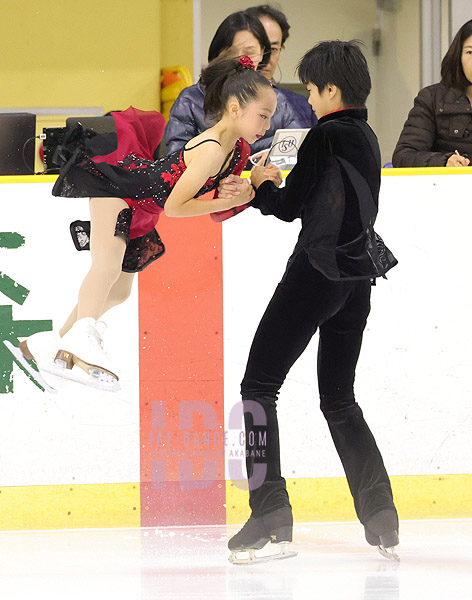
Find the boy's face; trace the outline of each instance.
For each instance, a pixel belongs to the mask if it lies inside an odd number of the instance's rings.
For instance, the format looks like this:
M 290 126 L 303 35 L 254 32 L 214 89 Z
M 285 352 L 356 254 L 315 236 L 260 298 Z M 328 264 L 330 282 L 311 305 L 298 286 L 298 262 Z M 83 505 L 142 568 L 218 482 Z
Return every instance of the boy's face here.
M 343 108 L 344 106 L 342 102 L 340 90 L 335 85 L 327 84 L 320 94 L 318 87 L 314 84 L 308 82 L 307 87 L 310 94 L 308 101 L 312 108 L 315 112 L 318 119 L 330 112 Z

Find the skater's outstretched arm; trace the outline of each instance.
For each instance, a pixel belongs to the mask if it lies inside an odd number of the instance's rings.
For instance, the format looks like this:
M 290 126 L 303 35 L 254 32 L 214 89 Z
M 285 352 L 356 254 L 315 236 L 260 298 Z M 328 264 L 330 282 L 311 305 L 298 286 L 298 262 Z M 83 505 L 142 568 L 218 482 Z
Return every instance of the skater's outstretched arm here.
M 254 167 L 251 172 L 251 181 L 257 190 L 255 198 L 250 205 L 260 209 L 264 215 L 273 215 L 284 221 L 292 221 L 301 216 L 304 203 L 311 198 L 319 176 L 325 168 L 326 159 L 331 152 L 329 142 L 320 127 L 311 130 L 305 139 L 299 151 L 297 163 L 286 179 L 286 184 L 284 188 L 277 188 L 272 181 L 268 181 L 263 167 L 259 166 Z
M 185 155 L 185 159 L 189 163 L 186 169 L 175 185 L 165 204 L 165 212 L 167 216 L 176 217 L 186 217 L 203 215 L 218 211 L 226 210 L 247 203 L 250 199 L 251 190 L 243 190 L 242 194 L 228 198 L 217 198 L 213 199 L 197 198 L 195 196 L 208 180 L 221 170 L 222 164 L 227 157 L 216 142 L 201 145 L 197 148 L 193 149 L 190 161 Z

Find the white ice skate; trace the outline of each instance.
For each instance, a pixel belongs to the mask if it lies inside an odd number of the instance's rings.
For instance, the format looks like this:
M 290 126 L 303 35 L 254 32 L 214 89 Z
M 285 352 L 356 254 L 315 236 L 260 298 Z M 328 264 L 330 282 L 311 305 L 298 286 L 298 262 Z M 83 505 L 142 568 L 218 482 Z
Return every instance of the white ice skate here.
M 53 365 L 44 369 L 52 374 L 95 388 L 115 392 L 120 390 L 119 379 L 111 362 L 103 349 L 103 342 L 97 327 L 97 322 L 92 318 L 88 317 L 79 320 L 73 326 L 63 337 Z
M 41 370 L 47 370 L 42 367 L 53 364 L 53 359 L 58 346 L 58 338 L 54 332 L 41 332 L 31 336 L 26 340 L 20 343 L 19 348 L 6 339 L 2 342 L 12 355 L 15 363 L 30 379 L 40 390 L 52 393 L 57 393 L 57 390 L 47 382 L 41 374 Z

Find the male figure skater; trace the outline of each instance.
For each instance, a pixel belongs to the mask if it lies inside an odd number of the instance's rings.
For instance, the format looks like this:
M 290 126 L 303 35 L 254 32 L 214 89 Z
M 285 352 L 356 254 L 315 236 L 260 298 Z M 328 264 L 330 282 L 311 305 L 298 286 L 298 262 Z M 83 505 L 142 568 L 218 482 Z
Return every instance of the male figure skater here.
M 372 229 L 377 213 L 380 182 L 380 154 L 376 136 L 368 125 L 365 104 L 371 85 L 367 62 L 356 42 L 329 41 L 318 44 L 304 55 L 298 67 L 300 79 L 310 91 L 309 101 L 320 122 L 309 132 L 300 149 L 297 164 L 286 179 L 286 186 L 280 190 L 270 181 L 263 181 L 265 167 L 255 167 L 250 178 L 257 191 L 251 206 L 286 221 L 301 217 L 301 231 L 285 272 L 260 322 L 252 344 L 241 389 L 245 413 L 246 440 L 254 431 L 255 450 L 265 450 L 265 458 L 252 458 L 257 452 L 248 453 L 247 464 L 251 516 L 240 532 L 229 540 L 232 562 L 256 561 L 255 552 L 270 541 L 283 544 L 282 551 L 275 557 L 280 558 L 295 554 L 286 548 L 292 537 L 292 512 L 284 479 L 281 474 L 276 399 L 287 374 L 319 328 L 318 379 L 321 407 L 345 471 L 357 514 L 364 527 L 367 541 L 389 558 L 398 559 L 393 548 L 398 544 L 398 520 L 389 479 L 374 438 L 355 399 L 353 388 L 355 372 L 370 306 L 371 284 L 398 262 Z M 263 408 L 265 425 L 254 424 L 254 406 Z M 229 180 L 219 193 L 233 193 L 238 185 Z M 257 481 L 262 468 L 267 470 L 263 482 Z M 249 559 L 239 559 L 241 550 L 249 553 Z M 258 440 L 266 440 L 265 448 L 257 448 Z

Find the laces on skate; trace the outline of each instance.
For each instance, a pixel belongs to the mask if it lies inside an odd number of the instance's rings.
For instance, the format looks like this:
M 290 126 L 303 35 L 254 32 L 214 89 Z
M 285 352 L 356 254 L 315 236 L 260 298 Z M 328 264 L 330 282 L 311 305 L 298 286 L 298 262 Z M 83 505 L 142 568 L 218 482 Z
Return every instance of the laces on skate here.
M 61 377 L 96 388 L 114 392 L 121 389 L 113 366 L 104 349 L 102 337 L 96 327 L 98 323 L 102 333 L 106 327 L 105 322 L 97 322 L 90 318 L 83 318 L 75 323 L 71 330 L 63 337 L 60 350 L 56 354 L 53 373 Z

